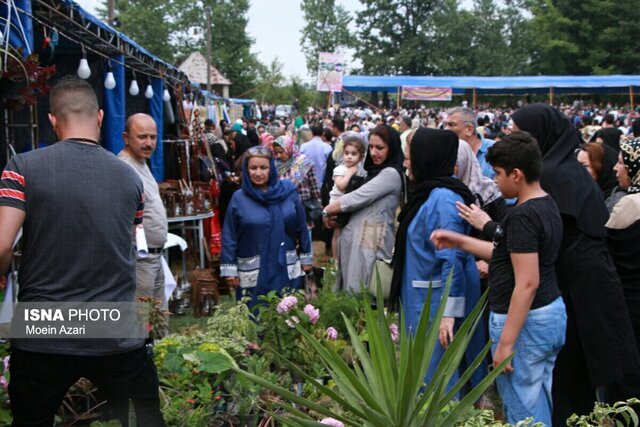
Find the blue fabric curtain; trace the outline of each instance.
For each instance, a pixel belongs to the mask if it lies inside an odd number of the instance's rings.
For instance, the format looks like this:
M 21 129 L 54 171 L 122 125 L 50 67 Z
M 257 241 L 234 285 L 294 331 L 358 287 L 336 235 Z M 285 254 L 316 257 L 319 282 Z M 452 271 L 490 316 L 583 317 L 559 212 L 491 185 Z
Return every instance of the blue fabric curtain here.
M 160 78 L 154 78 L 152 81 L 152 86 L 154 95 L 149 101 L 149 109 L 150 113 L 157 125 L 157 144 L 156 149 L 151 158 L 150 167 L 152 173 L 156 181 L 160 182 L 164 181 L 164 165 L 163 146 L 162 142 L 163 138 L 163 126 L 164 122 L 163 109 L 163 101 L 162 99 L 164 87 L 163 80 Z
M 12 24 L 10 29 L 9 40 L 10 45 L 16 48 L 24 47 L 23 54 L 24 58 L 28 55 L 28 51 L 33 51 L 33 24 L 31 18 L 27 15 L 32 13 L 32 9 L 31 0 L 16 0 L 15 4 L 17 8 L 24 10 L 26 14 L 19 13 L 15 8 L 11 8 L 11 13 L 8 17 L 9 7 L 7 2 L 0 2 L 0 17 L 4 18 L 0 20 L 0 30 L 4 31 L 6 24 L 5 18 L 9 20 Z M 21 25 L 24 32 L 24 39 L 21 29 Z
M 114 61 L 111 62 L 116 85 L 114 89 L 110 90 L 105 88 L 103 94 L 104 112 L 105 114 L 103 124 L 103 146 L 112 153 L 117 154 L 123 149 L 124 145 L 122 134 L 124 130 L 125 120 L 125 85 L 126 87 L 124 68 L 124 55 L 118 55 L 113 57 Z M 108 70 L 105 69 L 104 78 Z

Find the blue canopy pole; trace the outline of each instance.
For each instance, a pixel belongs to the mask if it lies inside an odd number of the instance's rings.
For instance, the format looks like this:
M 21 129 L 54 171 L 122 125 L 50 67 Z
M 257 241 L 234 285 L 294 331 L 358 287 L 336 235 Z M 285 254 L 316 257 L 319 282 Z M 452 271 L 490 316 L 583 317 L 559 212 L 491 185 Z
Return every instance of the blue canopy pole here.
M 154 95 L 149 101 L 149 111 L 155 122 L 157 127 L 157 144 L 156 149 L 151 158 L 151 171 L 156 181 L 160 182 L 164 181 L 164 167 L 163 146 L 162 142 L 163 138 L 163 103 L 163 94 L 164 86 L 163 79 L 159 78 L 152 78 L 152 84 Z
M 113 72 L 116 83 L 115 88 L 110 90 L 105 88 L 103 92 L 104 105 L 103 136 L 103 146 L 112 153 L 117 154 L 124 148 L 124 142 L 122 136 L 124 130 L 125 120 L 125 84 L 124 59 L 124 55 L 116 55 L 111 62 Z M 108 70 L 105 70 L 105 77 Z

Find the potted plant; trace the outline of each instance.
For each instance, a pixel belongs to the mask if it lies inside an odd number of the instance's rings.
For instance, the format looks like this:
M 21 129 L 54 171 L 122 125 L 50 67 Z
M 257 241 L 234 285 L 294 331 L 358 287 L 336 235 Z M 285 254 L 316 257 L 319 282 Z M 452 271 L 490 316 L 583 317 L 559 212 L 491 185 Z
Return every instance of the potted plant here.
M 274 414 L 282 423 L 309 426 L 322 424 L 309 414 L 300 410 L 299 405 L 308 408 L 320 417 L 330 418 L 343 425 L 356 426 L 453 426 L 481 395 L 512 358 L 508 358 L 473 389 L 454 408 L 448 405 L 486 356 L 490 348 L 489 343 L 451 388 L 447 389 L 453 374 L 457 370 L 473 332 L 482 318 L 485 295 L 460 327 L 437 368 L 433 381 L 425 385 L 423 381 L 437 341 L 438 329 L 446 304 L 441 303 L 436 313 L 431 317 L 430 304 L 425 303 L 415 335 L 407 333 L 404 328 L 400 328 L 399 346 L 395 345 L 387 316 L 382 309 L 376 310 L 364 305 L 367 328 L 368 348 L 364 343 L 351 320 L 344 316 L 344 322 L 349 334 L 349 342 L 354 348 L 357 358 L 352 367 L 346 363 L 326 341 L 316 338 L 299 323 L 294 326 L 325 363 L 334 385 L 327 387 L 316 382 L 292 361 L 282 358 L 291 368 L 304 378 L 323 395 L 328 397 L 338 406 L 339 411 L 309 400 L 253 374 L 236 367 L 231 368 L 236 372 L 275 392 L 285 400 L 281 407 L 287 412 L 287 416 Z M 383 308 L 382 292 L 378 283 L 377 307 Z M 450 274 L 441 301 L 446 301 L 451 283 Z M 432 297 L 429 291 L 427 302 Z

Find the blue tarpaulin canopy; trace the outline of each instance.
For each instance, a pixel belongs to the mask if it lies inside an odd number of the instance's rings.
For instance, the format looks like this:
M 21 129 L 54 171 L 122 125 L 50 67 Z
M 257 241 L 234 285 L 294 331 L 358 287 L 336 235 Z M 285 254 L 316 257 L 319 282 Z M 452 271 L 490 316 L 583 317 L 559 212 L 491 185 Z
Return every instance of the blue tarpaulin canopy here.
M 403 86 L 446 87 L 451 87 L 454 94 L 463 94 L 468 90 L 476 89 L 478 94 L 511 94 L 548 93 L 551 87 L 556 94 L 565 93 L 628 93 L 631 87 L 635 92 L 640 86 L 640 75 L 577 76 L 524 76 L 506 77 L 498 76 L 492 77 L 468 76 L 372 76 L 349 75 L 343 77 L 343 88 L 349 91 L 373 91 L 395 93 Z

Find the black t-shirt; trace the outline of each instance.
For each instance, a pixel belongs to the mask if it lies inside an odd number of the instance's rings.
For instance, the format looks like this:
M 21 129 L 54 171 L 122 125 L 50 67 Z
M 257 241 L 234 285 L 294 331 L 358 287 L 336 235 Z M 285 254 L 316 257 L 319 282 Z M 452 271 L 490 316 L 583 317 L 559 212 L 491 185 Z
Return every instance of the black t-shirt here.
M 552 198 L 548 195 L 543 197 L 531 199 L 510 209 L 501 224 L 503 232 L 497 243 L 492 255 L 489 267 L 489 305 L 492 311 L 503 314 L 507 313 L 515 283 L 514 271 L 510 256 L 511 253 L 538 253 L 540 282 L 532 304 L 531 309 L 539 308 L 550 303 L 560 295 L 554 266 L 562 240 L 562 222 L 558 207 Z

